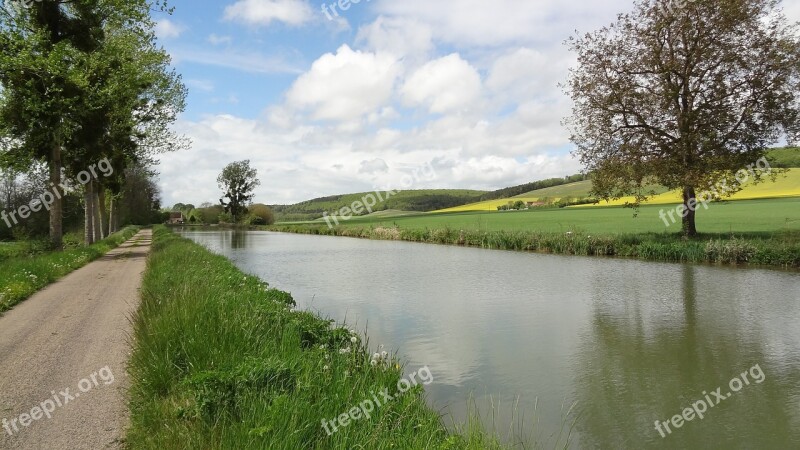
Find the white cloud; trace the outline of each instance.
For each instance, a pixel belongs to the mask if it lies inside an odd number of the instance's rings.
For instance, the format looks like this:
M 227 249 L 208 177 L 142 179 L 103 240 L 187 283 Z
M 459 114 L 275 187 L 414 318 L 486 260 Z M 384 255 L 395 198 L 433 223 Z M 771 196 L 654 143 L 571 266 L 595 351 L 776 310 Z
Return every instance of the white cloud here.
M 400 186 L 409 169 L 429 165 L 435 168 L 436 178 L 422 180 L 413 188 L 454 188 L 495 189 L 578 171 L 578 164 L 566 156 L 541 154 L 536 150 L 545 136 L 533 131 L 512 130 L 515 124 L 478 122 L 468 126 L 452 118 L 433 122 L 424 129 L 409 131 L 386 129 L 352 135 L 339 133 L 335 126 L 326 127 L 301 125 L 282 129 L 264 122 L 227 115 L 215 115 L 196 122 L 180 121 L 175 128 L 193 139 L 192 151 L 165 154 L 161 157 L 160 180 L 165 203 L 216 201 L 219 196 L 215 179 L 228 162 L 249 158 L 263 180 L 268 180 L 256 192 L 255 201 L 269 203 L 292 203 L 327 195 L 369 191 L 378 187 Z M 485 150 L 493 145 L 514 147 L 507 153 L 491 153 Z M 186 176 L 185 167 L 192 167 L 192 176 Z M 446 132 L 455 126 L 453 133 Z
M 364 44 L 367 49 L 377 52 L 386 52 L 401 57 L 423 58 L 428 56 L 434 49 L 433 39 L 433 32 L 429 26 L 416 20 L 380 17 L 372 23 L 361 27 L 358 32 L 356 42 Z
M 310 110 L 312 119 L 319 120 L 350 121 L 372 113 L 386 105 L 392 95 L 395 82 L 401 70 L 400 64 L 390 55 L 365 52 L 353 50 L 346 44 L 337 50 L 336 54 L 327 53 L 314 62 L 310 70 L 298 78 L 286 95 L 288 106 L 302 110 Z
M 402 88 L 402 93 L 405 103 L 416 106 L 425 105 L 431 113 L 439 113 L 456 112 L 468 107 L 480 97 L 481 85 L 481 80 L 477 70 L 457 54 L 452 54 L 445 57 L 427 63 L 410 76 Z
M 557 58 L 552 54 L 547 55 L 540 51 L 527 48 L 519 48 L 509 53 L 503 54 L 493 62 L 486 84 L 489 89 L 498 94 L 508 92 L 525 97 L 540 95 L 547 95 L 558 91 L 558 84 L 566 74 L 569 66 L 569 60 L 565 58 Z
M 213 33 L 208 36 L 207 41 L 213 45 L 232 44 L 232 36 L 221 36 Z
M 224 13 L 225 20 L 234 21 L 251 25 L 259 25 L 268 26 L 274 22 L 282 22 L 294 26 L 300 26 L 312 20 L 314 12 L 307 1 L 303 0 L 240 0 L 235 3 L 226 7 Z
M 157 36 L 161 39 L 171 39 L 179 37 L 186 30 L 185 26 L 178 24 L 168 19 L 162 19 L 156 23 L 154 30 Z
M 536 42 L 551 42 L 555 40 L 562 40 L 576 29 L 587 31 L 611 22 L 618 12 L 625 12 L 632 9 L 631 0 L 609 0 L 600 2 L 547 0 L 525 2 L 518 0 L 450 0 L 446 2 L 432 2 L 428 0 L 381 1 L 376 6 L 381 14 L 402 18 L 410 18 L 430 25 L 438 39 L 461 46 L 490 47 Z

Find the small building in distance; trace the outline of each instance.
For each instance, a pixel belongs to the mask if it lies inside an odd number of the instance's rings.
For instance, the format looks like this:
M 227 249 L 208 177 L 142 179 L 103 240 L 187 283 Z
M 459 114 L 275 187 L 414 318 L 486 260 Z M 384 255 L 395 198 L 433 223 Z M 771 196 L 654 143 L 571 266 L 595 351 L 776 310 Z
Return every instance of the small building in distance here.
M 170 216 L 168 220 L 168 224 L 184 224 L 185 220 L 183 213 L 179 211 L 174 211 L 170 213 Z

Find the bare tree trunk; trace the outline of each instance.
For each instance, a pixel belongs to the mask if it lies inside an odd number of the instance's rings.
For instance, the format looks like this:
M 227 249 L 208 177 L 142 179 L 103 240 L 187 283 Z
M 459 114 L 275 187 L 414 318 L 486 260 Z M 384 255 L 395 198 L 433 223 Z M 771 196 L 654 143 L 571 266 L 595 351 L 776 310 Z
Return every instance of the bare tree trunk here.
M 114 232 L 118 232 L 120 227 L 121 207 L 120 203 L 121 199 L 115 198 L 115 212 L 114 216 L 113 225 Z
M 682 225 L 684 236 L 689 237 L 695 237 L 697 233 L 696 225 L 695 221 L 697 204 L 695 191 L 693 186 L 685 186 L 683 192 L 683 208 L 684 206 Z
M 94 217 L 93 208 L 94 204 L 93 199 L 93 185 L 91 181 L 84 186 L 85 219 L 85 241 L 86 245 L 90 245 L 94 243 L 94 238 L 95 236 L 93 227 L 94 223 Z
M 49 176 L 50 182 L 53 188 L 54 199 L 49 212 L 49 228 L 51 245 L 56 250 L 63 250 L 63 225 L 62 221 L 63 213 L 63 203 L 62 198 L 64 193 L 61 188 L 61 171 L 62 167 L 61 154 L 61 146 L 56 143 L 53 146 L 49 163 Z
M 97 242 L 103 239 L 103 227 L 99 203 L 99 195 L 98 193 L 100 189 L 99 184 L 96 180 L 92 180 L 91 182 L 93 186 L 92 189 L 92 194 L 93 208 L 92 206 L 93 221 L 94 241 Z
M 100 228 L 103 239 L 109 235 L 108 230 L 109 219 L 108 212 L 106 204 L 106 192 L 102 185 L 98 184 L 97 194 L 98 196 L 99 211 L 100 221 L 101 227 Z
M 116 220 L 115 213 L 115 196 L 112 194 L 109 198 L 108 224 L 108 236 L 116 232 L 114 224 L 115 218 Z

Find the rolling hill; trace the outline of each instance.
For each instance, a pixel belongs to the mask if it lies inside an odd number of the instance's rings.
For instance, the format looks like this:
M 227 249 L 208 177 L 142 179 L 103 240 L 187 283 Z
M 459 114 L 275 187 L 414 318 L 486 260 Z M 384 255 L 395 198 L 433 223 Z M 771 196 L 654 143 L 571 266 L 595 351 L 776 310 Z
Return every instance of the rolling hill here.
M 574 175 L 563 178 L 553 178 L 492 191 L 446 189 L 434 190 L 412 190 L 400 192 L 375 206 L 372 214 L 363 214 L 376 217 L 398 217 L 415 213 L 438 212 L 497 211 L 498 207 L 517 201 L 536 203 L 543 202 L 547 203 L 568 199 L 584 199 L 590 197 L 591 183 L 585 175 Z M 730 200 L 791 197 L 800 196 L 800 148 L 789 147 L 770 150 L 768 157 L 772 166 L 778 168 L 799 168 L 788 172 L 787 177 L 778 179 L 776 183 L 767 182 L 756 186 L 749 186 L 743 191 L 732 196 Z M 279 222 L 319 220 L 325 212 L 331 214 L 371 194 L 367 192 L 318 198 L 293 205 L 272 205 Z M 659 194 L 647 203 L 652 204 L 667 204 L 679 202 L 679 194 L 660 186 L 651 186 L 652 190 Z M 587 207 L 623 205 L 634 199 L 625 198 L 612 202 L 604 202 L 598 205 L 582 205 L 573 207 Z

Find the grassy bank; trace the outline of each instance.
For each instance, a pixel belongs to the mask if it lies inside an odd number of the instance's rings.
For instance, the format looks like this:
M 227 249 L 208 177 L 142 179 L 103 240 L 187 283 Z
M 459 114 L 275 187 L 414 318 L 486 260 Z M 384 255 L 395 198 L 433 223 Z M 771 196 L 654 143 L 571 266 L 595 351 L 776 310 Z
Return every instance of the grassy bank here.
M 3 249 L 0 253 L 0 313 L 7 311 L 39 290 L 75 270 L 98 258 L 127 240 L 135 234 L 139 228 L 135 227 L 128 227 L 90 246 L 81 246 L 67 249 L 61 252 L 48 252 L 36 244 L 27 242 L 3 244 Z
M 579 231 L 560 233 L 528 231 L 484 231 L 471 229 L 461 230 L 447 227 L 439 229 L 426 229 L 371 226 L 367 227 L 350 226 L 330 228 L 324 225 L 277 225 L 267 228 L 273 231 L 387 240 L 401 240 L 426 243 L 469 246 L 479 248 L 590 256 L 607 256 L 626 257 L 668 262 L 702 262 L 724 264 L 745 264 L 800 268 L 800 231 L 780 231 L 772 233 L 728 234 L 707 234 L 691 240 L 685 240 L 679 234 L 653 233 L 592 235 Z
M 369 418 L 362 417 L 329 434 L 321 423 L 339 417 L 386 388 L 393 396 L 405 369 L 390 356 L 376 360 L 362 338 L 310 313 L 292 310 L 294 302 L 289 294 L 269 288 L 262 281 L 242 273 L 230 261 L 160 227 L 155 229 L 153 249 L 143 283 L 141 308 L 134 321 L 134 350 L 131 360 L 131 426 L 126 440 L 130 448 L 267 448 L 271 449 L 430 448 L 443 449 L 494 448 L 498 445 L 476 426 L 467 426 L 467 437 L 449 434 L 437 413 L 426 406 L 421 384 L 372 411 Z

